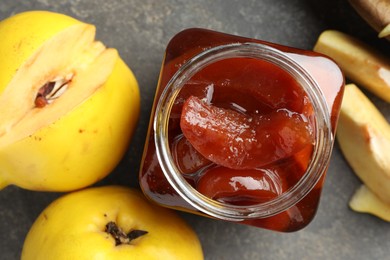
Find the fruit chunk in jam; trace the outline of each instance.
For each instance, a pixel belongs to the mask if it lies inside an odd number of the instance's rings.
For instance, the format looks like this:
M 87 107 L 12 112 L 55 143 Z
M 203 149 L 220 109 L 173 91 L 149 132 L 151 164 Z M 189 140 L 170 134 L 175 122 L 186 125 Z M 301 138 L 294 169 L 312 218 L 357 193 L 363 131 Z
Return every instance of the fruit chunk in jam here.
M 177 161 L 179 168 L 198 191 L 211 198 L 228 203 L 242 205 L 261 203 L 274 198 L 289 188 L 288 183 L 295 184 L 306 171 L 306 167 L 293 167 L 297 154 L 310 153 L 305 156 L 310 158 L 314 141 L 313 132 L 312 115 L 307 111 L 312 111 L 308 98 L 299 85 L 289 74 L 278 67 L 266 61 L 244 58 L 230 58 L 213 63 L 193 76 L 180 92 L 172 111 L 181 111 L 180 126 L 176 123 L 178 115 L 172 114 L 172 135 L 180 134 L 180 138 L 171 136 L 174 140 L 180 139 L 181 145 L 175 145 L 172 150 L 173 158 L 183 158 Z M 274 170 L 282 164 L 291 170 L 287 175 L 280 170 Z
M 249 169 L 258 168 L 281 159 L 288 158 L 312 143 L 312 139 L 310 126 L 305 117 L 297 113 L 283 109 L 279 109 L 268 114 L 260 115 L 256 114 L 252 115 L 243 114 L 233 110 L 220 108 L 212 105 L 207 104 L 198 98 L 193 96 L 188 98 L 183 107 L 181 121 L 180 125 L 184 135 L 194 147 L 199 152 L 206 158 L 219 165 L 234 169 Z
M 215 166 L 205 171 L 202 175 L 197 183 L 196 187 L 199 192 L 208 197 L 221 202 L 239 205 L 250 205 L 265 202 L 275 198 L 283 192 L 287 187 L 286 181 L 280 174 L 279 169 L 275 168 L 254 169 L 246 170 L 245 173 L 232 169 L 219 166 Z

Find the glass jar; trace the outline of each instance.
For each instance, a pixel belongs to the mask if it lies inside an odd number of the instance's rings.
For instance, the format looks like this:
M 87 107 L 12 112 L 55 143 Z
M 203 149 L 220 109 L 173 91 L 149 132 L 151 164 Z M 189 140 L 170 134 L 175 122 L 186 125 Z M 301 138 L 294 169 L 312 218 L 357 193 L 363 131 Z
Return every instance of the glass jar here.
M 145 195 L 153 201 L 163 206 L 219 219 L 285 232 L 296 231 L 306 226 L 313 218 L 318 207 L 321 191 L 331 154 L 344 85 L 344 78 L 338 66 L 326 56 L 310 51 L 306 51 L 257 40 L 230 35 L 202 29 L 188 29 L 176 35 L 170 42 L 167 47 L 154 102 L 140 172 L 140 185 Z M 199 126 L 206 123 L 212 125 L 222 136 L 210 130 L 210 125 L 201 129 L 202 135 L 196 136 Z M 268 149 L 249 148 L 248 141 L 257 141 Z M 184 119 L 188 111 L 196 114 L 194 125 Z M 287 128 L 299 131 L 281 137 Z M 188 100 L 194 96 L 198 97 L 191 101 L 196 105 L 191 106 Z M 248 139 L 249 130 L 255 134 Z M 202 119 L 202 114 L 212 111 Z M 233 134 L 236 139 L 228 139 Z M 241 158 L 230 158 L 236 155 Z M 223 117 L 215 115 L 223 113 Z

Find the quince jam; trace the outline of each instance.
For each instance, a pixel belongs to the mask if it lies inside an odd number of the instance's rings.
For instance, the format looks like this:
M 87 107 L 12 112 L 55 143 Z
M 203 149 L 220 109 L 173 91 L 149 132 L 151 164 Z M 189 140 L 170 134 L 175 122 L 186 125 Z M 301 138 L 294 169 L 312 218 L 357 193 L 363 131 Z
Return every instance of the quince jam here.
M 314 127 L 310 122 L 313 115 L 311 104 L 301 87 L 291 75 L 275 65 L 258 59 L 242 58 L 234 58 L 216 62 L 203 69 L 184 85 L 177 98 L 171 113 L 171 152 L 179 169 L 198 191 L 215 200 L 242 205 L 255 204 L 267 201 L 281 194 L 296 182 L 306 172 L 307 162 L 300 164 L 298 155 L 310 158 L 314 141 Z M 283 169 L 290 168 L 288 172 Z
M 303 180 L 312 169 L 314 157 L 321 157 L 317 151 L 319 126 L 316 122 L 321 118 L 328 117 L 329 131 L 332 136 L 336 128 L 344 81 L 339 68 L 328 58 L 313 52 L 300 50 L 252 39 L 229 35 L 201 29 L 190 29 L 180 33 L 172 39 L 167 48 L 154 104 L 140 172 L 140 184 L 145 196 L 163 206 L 212 217 L 284 232 L 299 230 L 308 224 L 314 217 L 319 201 L 325 174 L 328 164 L 315 171 L 319 173 L 309 189 L 302 191 L 299 199 L 287 198 L 294 201 L 283 208 L 270 213 L 252 217 L 231 217 L 205 210 L 192 203 L 190 198 L 192 194 L 199 194 L 218 204 L 217 208 L 231 207 L 240 210 L 270 203 L 293 190 L 301 189 Z M 317 105 L 313 103 L 307 91 L 292 73 L 272 62 L 247 55 L 220 57 L 184 77 L 184 82 L 174 94 L 173 102 L 163 105 L 157 105 L 168 88 L 175 88 L 171 83 L 180 69 L 190 66 L 193 59 L 214 47 L 239 44 L 256 43 L 268 46 L 285 54 L 305 70 L 318 84 L 326 110 L 320 117 L 317 113 Z M 161 120 L 158 113 L 169 108 L 169 114 L 161 125 L 166 127 L 166 134 L 161 137 L 156 131 L 156 126 Z M 188 186 L 191 194 L 175 187 L 175 180 L 170 175 L 171 168 L 179 174 L 179 181 Z M 330 135 L 328 145 L 333 145 L 333 139 Z M 170 154 L 167 161 L 162 161 L 166 154 Z M 167 162 L 174 167 L 166 167 Z M 329 157 L 331 146 L 327 151 Z M 160 143 L 166 144 L 165 149 Z

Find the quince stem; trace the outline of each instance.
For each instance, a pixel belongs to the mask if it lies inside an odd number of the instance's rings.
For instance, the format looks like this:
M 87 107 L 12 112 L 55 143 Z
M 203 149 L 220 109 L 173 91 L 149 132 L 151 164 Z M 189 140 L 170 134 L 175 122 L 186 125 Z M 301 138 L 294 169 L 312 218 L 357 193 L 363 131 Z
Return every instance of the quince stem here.
M 116 223 L 111 221 L 112 222 L 107 223 L 105 232 L 106 232 L 112 236 L 115 240 L 116 244 L 116 246 L 123 244 L 130 244 L 131 241 L 135 239 L 148 233 L 147 231 L 141 230 L 132 230 L 127 234 L 119 227 L 118 227 Z

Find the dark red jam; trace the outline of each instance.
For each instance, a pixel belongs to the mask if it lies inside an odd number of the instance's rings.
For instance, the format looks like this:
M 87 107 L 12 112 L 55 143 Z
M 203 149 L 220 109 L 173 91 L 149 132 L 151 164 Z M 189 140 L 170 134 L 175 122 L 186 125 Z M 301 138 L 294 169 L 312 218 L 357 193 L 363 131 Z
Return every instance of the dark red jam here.
M 242 206 L 255 205 L 273 200 L 296 185 L 306 173 L 311 160 L 315 143 L 315 115 L 312 103 L 300 84 L 291 74 L 273 63 L 263 60 L 245 57 L 237 57 L 219 60 L 203 68 L 188 79 L 178 94 L 171 108 L 168 125 L 168 141 L 171 155 L 176 166 L 187 182 L 197 191 L 211 199 L 226 204 Z M 342 74 L 336 65 L 326 57 L 313 52 L 300 50 L 256 40 L 229 35 L 201 29 L 190 29 L 180 33 L 172 39 L 167 48 L 154 104 L 140 172 L 140 185 L 146 196 L 161 205 L 181 210 L 207 215 L 207 213 L 199 212 L 183 199 L 169 183 L 160 166 L 157 157 L 154 139 L 153 120 L 157 103 L 162 92 L 171 78 L 184 63 L 196 55 L 212 47 L 234 43 L 254 42 L 268 45 L 287 54 L 310 73 L 323 91 L 330 114 L 331 130 L 335 131 L 344 83 Z M 296 204 L 280 213 L 269 217 L 242 220 L 240 223 L 286 232 L 298 230 L 307 225 L 315 215 L 319 200 L 326 169 L 323 169 L 323 174 L 313 189 Z

